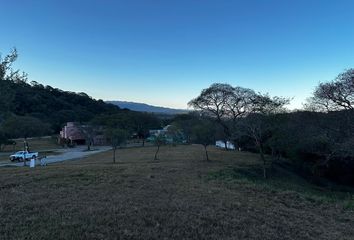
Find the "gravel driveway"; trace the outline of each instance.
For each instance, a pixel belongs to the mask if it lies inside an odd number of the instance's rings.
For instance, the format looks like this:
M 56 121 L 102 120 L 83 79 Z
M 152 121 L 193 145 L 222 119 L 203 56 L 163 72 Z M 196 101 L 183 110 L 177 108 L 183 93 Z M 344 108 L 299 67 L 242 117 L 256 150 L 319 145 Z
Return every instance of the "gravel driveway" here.
M 56 155 L 48 155 L 44 160 L 46 164 L 48 164 L 65 161 L 71 160 L 75 160 L 80 159 L 89 155 L 95 154 L 101 152 L 107 151 L 111 149 L 111 147 L 107 146 L 95 146 L 94 149 L 90 151 L 86 151 L 87 147 L 83 145 L 83 147 L 70 148 L 64 149 L 60 149 L 56 152 L 60 152 L 60 154 Z M 7 163 L 2 163 L 1 162 L 0 167 L 9 166 L 24 166 L 23 162 L 19 162 L 11 163 L 13 162 L 9 162 Z M 40 160 L 36 160 L 36 165 L 40 164 Z M 29 166 L 29 161 L 27 161 L 27 165 Z

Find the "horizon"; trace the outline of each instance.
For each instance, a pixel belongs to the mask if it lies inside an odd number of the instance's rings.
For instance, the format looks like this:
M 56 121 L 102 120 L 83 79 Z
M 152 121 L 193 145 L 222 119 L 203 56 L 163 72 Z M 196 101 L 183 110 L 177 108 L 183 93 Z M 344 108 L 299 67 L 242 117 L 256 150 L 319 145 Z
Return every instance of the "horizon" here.
M 84 92 L 94 98 L 106 101 L 124 101 L 142 103 L 169 108 L 188 109 L 187 102 L 201 94 L 201 90 L 216 82 L 227 83 L 278 96 L 293 98 L 288 109 L 300 109 L 306 98 L 310 97 L 318 83 L 333 80 L 339 73 L 354 66 L 354 50 L 351 46 L 354 40 L 354 17 L 351 12 L 354 2 L 347 0 L 325 3 L 319 0 L 288 2 L 278 0 L 266 1 L 182 1 L 174 2 L 152 1 L 107 1 L 103 4 L 98 1 L 26 1 L 3 1 L 0 19 L 4 22 L 3 31 L 7 36 L 0 39 L 0 52 L 4 57 L 14 46 L 18 49 L 19 57 L 14 67 L 29 74 L 29 81 L 34 81 L 67 91 Z

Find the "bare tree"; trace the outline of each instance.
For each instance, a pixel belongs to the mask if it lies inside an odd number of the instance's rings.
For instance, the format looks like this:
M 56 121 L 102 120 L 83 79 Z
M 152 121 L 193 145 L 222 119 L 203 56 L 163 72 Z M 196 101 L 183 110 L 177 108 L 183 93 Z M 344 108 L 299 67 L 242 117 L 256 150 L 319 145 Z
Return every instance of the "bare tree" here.
M 323 110 L 327 111 L 348 110 L 354 110 L 354 69 L 349 69 L 342 73 L 337 76 L 333 81 L 325 83 L 320 83 L 315 90 L 313 97 L 309 98 L 305 106 L 307 109 L 314 110 Z
M 235 122 L 240 118 L 252 112 L 252 107 L 254 100 L 257 95 L 256 94 L 253 90 L 245 88 L 239 87 L 234 87 L 231 95 L 227 100 L 226 108 L 227 116 L 228 116 Z
M 239 87 L 234 87 L 233 92 L 227 103 L 226 108 L 228 118 L 232 120 L 230 125 L 231 131 L 231 139 L 234 143 L 236 146 L 236 140 L 238 137 L 237 127 L 239 123 L 239 120 L 242 119 L 247 116 L 251 113 L 254 112 L 254 104 L 255 100 L 257 97 L 257 95 L 253 90 L 245 88 Z
M 154 158 L 154 160 L 158 160 L 158 155 L 160 148 L 161 145 L 165 144 L 166 140 L 164 135 L 162 134 L 158 134 L 155 138 L 154 142 L 157 147 Z
M 206 157 L 206 160 L 209 161 L 209 156 L 208 154 L 207 147 L 215 142 L 215 128 L 213 124 L 209 120 L 205 119 L 203 119 L 199 124 L 194 126 L 192 130 L 192 142 L 197 144 L 201 144 L 204 148 Z
M 116 152 L 117 148 L 127 140 L 127 136 L 128 136 L 127 132 L 121 129 L 108 129 L 105 134 L 108 139 L 110 142 L 113 149 L 113 162 L 115 165 L 116 161 Z
M 265 142 L 270 138 L 271 134 L 272 123 L 274 123 L 270 117 L 275 114 L 284 111 L 283 106 L 289 103 L 290 99 L 279 97 L 275 97 L 271 98 L 268 94 L 263 95 L 258 93 L 253 100 L 252 105 L 252 113 L 245 118 L 241 120 L 240 128 L 243 132 L 243 134 L 251 138 L 254 142 L 260 154 L 260 157 L 263 163 L 263 174 L 264 178 L 267 178 L 266 167 L 266 159 L 264 154 L 264 150 Z

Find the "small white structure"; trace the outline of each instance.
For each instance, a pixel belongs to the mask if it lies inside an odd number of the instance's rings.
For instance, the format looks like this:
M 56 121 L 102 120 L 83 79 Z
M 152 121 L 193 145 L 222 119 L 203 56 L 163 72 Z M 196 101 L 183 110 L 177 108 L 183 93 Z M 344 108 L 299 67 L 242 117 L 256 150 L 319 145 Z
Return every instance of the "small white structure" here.
M 41 158 L 40 161 L 41 166 L 46 166 L 47 165 L 46 160 L 46 156 L 45 156 Z
M 224 148 L 225 150 L 225 142 L 221 140 L 217 140 L 219 141 L 216 141 L 215 146 L 220 148 Z M 235 150 L 235 148 L 234 144 L 229 141 L 226 142 L 227 148 L 228 149 Z
M 36 161 L 33 157 L 30 161 L 30 168 L 34 168 L 35 166 L 35 161 Z

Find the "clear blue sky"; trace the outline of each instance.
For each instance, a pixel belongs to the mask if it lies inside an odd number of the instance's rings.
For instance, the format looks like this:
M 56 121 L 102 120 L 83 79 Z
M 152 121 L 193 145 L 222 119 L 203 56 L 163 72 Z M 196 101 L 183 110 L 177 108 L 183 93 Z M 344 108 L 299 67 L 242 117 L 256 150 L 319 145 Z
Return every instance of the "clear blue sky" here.
M 186 108 L 187 102 L 198 95 L 202 89 L 215 82 L 224 82 L 276 95 L 294 97 L 291 107 L 300 107 L 305 98 L 309 96 L 319 81 L 328 81 L 347 68 L 354 67 L 354 1 L 350 0 L 233 0 L 228 1 L 186 0 L 155 0 L 127 1 L 99 0 L 0 0 L 0 19 L 1 23 L 0 40 L 0 52 L 5 55 L 14 45 L 18 49 L 20 56 L 16 66 L 29 74 L 30 79 L 69 91 L 85 92 L 94 97 L 106 100 L 127 100 L 172 107 Z

